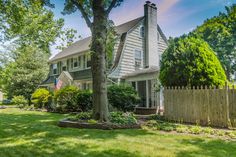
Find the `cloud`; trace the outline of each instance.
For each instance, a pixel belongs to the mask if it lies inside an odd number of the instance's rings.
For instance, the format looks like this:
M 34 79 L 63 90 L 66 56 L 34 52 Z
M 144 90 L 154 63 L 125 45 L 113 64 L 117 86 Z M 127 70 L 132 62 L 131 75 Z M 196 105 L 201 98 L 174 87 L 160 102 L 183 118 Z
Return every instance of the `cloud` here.
M 158 4 L 159 13 L 162 14 L 166 13 L 168 11 L 179 2 L 181 1 L 179 0 L 163 0 L 160 4 L 159 6 Z

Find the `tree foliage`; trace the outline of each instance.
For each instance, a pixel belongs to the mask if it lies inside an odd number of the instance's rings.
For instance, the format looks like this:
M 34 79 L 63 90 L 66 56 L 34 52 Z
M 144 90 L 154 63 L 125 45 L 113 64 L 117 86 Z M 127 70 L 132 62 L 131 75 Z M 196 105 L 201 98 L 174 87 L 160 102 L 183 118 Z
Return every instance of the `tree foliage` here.
M 31 95 L 46 76 L 48 71 L 48 67 L 47 63 L 48 55 L 46 55 L 43 51 L 39 49 L 35 46 L 29 46 L 18 49 L 17 50 L 19 55 L 17 57 L 15 61 L 16 62 L 11 62 L 7 65 L 6 66 L 1 73 L 0 73 L 4 91 L 8 94 L 8 97 L 13 97 L 13 95 L 23 95 L 26 99 L 30 101 L 31 97 Z
M 236 71 L 236 4 L 233 5 L 229 7 L 226 7 L 226 12 L 224 13 L 220 13 L 219 15 L 205 21 L 204 24 L 196 28 L 192 33 L 200 37 L 206 41 L 216 53 L 227 75 L 227 78 L 230 79 L 232 74 Z
M 169 46 L 162 56 L 160 76 L 161 83 L 165 86 L 197 86 L 206 85 L 210 86 L 217 85 L 224 85 L 227 80 L 225 73 L 218 59 L 212 50 L 209 46 L 204 40 L 193 37 L 188 37 L 184 36 L 180 38 L 172 39 Z

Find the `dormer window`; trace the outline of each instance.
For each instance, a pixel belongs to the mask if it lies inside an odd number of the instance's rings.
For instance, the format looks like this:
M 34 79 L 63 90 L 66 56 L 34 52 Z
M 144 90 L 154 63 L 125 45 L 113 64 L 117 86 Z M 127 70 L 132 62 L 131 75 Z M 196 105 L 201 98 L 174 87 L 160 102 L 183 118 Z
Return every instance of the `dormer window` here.
M 140 29 L 140 37 L 143 38 L 144 38 L 145 32 L 144 27 L 143 25 Z
M 135 69 L 140 69 L 142 66 L 142 51 L 140 50 L 135 50 Z

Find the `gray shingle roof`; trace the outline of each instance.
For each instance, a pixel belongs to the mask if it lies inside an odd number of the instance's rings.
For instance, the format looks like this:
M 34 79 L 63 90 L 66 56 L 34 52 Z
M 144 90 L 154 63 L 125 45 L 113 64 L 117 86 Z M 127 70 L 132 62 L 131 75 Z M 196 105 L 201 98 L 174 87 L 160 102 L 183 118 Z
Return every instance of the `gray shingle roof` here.
M 51 62 L 70 56 L 87 51 L 90 49 L 89 46 L 91 41 L 91 37 L 87 37 L 74 43 L 70 46 L 66 48 L 49 60 L 49 62 Z M 115 27 L 116 32 L 121 35 L 122 34 L 127 32 L 135 26 L 140 21 L 145 17 L 140 17 L 138 18 L 133 20 L 120 25 Z

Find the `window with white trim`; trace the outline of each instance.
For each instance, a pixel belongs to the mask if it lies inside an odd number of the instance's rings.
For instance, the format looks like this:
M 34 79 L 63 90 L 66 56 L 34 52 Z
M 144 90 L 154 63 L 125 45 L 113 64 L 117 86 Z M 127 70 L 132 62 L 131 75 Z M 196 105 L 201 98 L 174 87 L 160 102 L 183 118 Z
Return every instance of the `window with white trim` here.
M 67 64 L 66 60 L 64 61 L 62 61 L 62 71 L 66 71 L 67 69 Z
M 78 58 L 76 57 L 77 58 L 73 58 L 73 68 L 77 68 L 78 66 Z
M 142 66 L 142 51 L 140 50 L 135 50 L 135 67 L 136 69 L 140 69 Z
M 86 67 L 89 68 L 91 67 L 91 55 L 89 54 L 87 55 L 86 56 L 86 60 L 87 62 Z
M 52 70 L 54 75 L 57 74 L 57 64 L 56 63 L 52 65 Z

